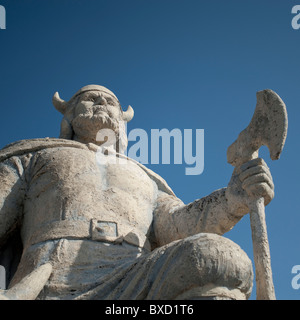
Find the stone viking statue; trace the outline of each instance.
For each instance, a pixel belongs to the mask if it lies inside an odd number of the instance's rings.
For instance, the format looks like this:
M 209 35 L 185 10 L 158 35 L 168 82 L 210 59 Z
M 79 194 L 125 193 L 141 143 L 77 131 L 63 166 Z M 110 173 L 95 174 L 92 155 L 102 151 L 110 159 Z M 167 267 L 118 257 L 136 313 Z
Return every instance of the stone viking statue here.
M 96 157 L 100 143 L 96 138 L 98 131 L 105 128 L 115 131 L 118 142 L 115 147 L 115 156 L 126 158 L 122 153 L 128 144 L 123 123 L 133 119 L 133 109 L 129 106 L 127 111 L 123 111 L 115 94 L 106 88 L 98 85 L 88 85 L 79 90 L 67 103 L 56 93 L 53 98 L 53 103 L 57 110 L 63 114 L 59 139 L 50 138 L 25 140 L 10 144 L 0 151 L 0 264 L 6 268 L 7 288 L 1 291 L 0 299 L 77 299 L 81 300 L 110 299 L 249 299 L 253 284 L 253 274 L 252 263 L 244 251 L 236 244 L 222 235 L 228 231 L 249 211 L 247 199 L 250 192 L 264 198 L 265 204 L 269 203 L 274 195 L 274 187 L 270 171 L 264 161 L 258 158 L 247 162 L 234 171 L 228 186 L 188 204 L 184 204 L 161 177 L 134 160 L 128 158 L 126 164 L 107 161 L 104 165 L 99 166 Z

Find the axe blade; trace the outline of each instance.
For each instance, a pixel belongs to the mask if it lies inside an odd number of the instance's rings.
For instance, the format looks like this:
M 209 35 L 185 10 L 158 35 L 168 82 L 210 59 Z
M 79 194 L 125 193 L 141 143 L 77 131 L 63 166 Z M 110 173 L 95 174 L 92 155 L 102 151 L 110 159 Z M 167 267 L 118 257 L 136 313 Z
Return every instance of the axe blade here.
M 287 135 L 288 123 L 287 111 L 284 103 L 277 93 L 269 89 L 257 92 L 257 101 L 256 108 L 251 121 L 247 128 L 240 133 L 237 139 L 227 150 L 227 161 L 234 166 L 240 165 L 248 161 L 258 157 L 258 150 L 263 145 L 267 146 L 269 150 L 271 159 L 275 160 L 279 159 L 284 146 Z

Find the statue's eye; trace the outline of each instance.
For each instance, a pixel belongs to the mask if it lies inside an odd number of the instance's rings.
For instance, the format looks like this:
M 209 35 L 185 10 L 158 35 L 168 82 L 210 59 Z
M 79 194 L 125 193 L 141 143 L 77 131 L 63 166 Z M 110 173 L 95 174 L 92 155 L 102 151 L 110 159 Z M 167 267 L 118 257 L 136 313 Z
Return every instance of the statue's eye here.
M 95 101 L 95 97 L 90 97 L 85 100 L 93 102 Z
M 110 105 L 114 105 L 114 103 L 113 99 L 108 98 L 106 99 L 108 104 Z

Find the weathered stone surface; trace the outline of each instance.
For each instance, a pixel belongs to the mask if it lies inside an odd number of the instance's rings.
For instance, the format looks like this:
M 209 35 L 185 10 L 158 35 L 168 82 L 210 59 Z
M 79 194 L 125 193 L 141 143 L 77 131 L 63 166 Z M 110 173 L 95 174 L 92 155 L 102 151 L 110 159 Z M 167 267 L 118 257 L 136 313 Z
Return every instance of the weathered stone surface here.
M 279 96 L 271 90 L 264 90 L 257 93 L 257 103 L 255 111 L 251 121 L 247 128 L 242 131 L 237 139 L 228 149 L 227 154 L 228 162 L 237 167 L 236 172 L 240 172 L 243 168 L 248 167 L 248 173 L 255 174 L 255 179 L 250 177 L 250 179 L 258 181 L 266 181 L 259 186 L 255 185 L 250 186 L 247 190 L 249 196 L 248 205 L 250 212 L 250 220 L 252 233 L 254 257 L 256 272 L 256 291 L 258 300 L 275 300 L 275 293 L 272 276 L 271 262 L 265 217 L 265 210 L 264 206 L 271 201 L 273 194 L 270 190 L 269 186 L 274 187 L 271 175 L 267 180 L 264 173 L 257 171 L 256 167 L 249 166 L 249 160 L 256 159 L 250 163 L 262 164 L 265 168 L 266 166 L 262 159 L 257 158 L 260 147 L 264 145 L 268 147 L 270 152 L 270 156 L 272 160 L 278 160 L 283 149 L 287 135 L 288 121 L 286 106 Z M 246 176 L 243 172 L 239 177 Z M 246 186 L 244 182 L 243 187 L 246 190 Z M 249 178 L 247 183 L 249 184 Z
M 26 276 L 12 288 L 6 291 L 0 290 L 0 300 L 32 300 L 36 299 L 45 285 L 49 278 L 51 274 L 52 270 L 52 266 L 49 262 L 33 270 L 30 274 Z
M 63 115 L 60 139 L 37 139 L 22 141 L 8 146 L 0 152 L 0 248 L 7 244 L 13 232 L 20 232 L 22 241 L 22 255 L 17 269 L 9 283 L 10 290 L 1 294 L 11 299 L 9 292 L 21 290 L 19 284 L 42 265 L 51 263 L 51 273 L 37 299 L 196 299 L 206 297 L 237 299 L 247 299 L 251 293 L 253 276 L 251 261 L 239 246 L 221 235 L 228 231 L 249 211 L 247 190 L 271 180 L 271 174 L 264 162 L 250 164 L 256 173 L 249 172 L 249 168 L 235 170 L 229 185 L 189 204 L 184 204 L 161 177 L 132 159 L 120 164 L 114 161 L 115 157 L 125 160 L 125 156 L 120 153 L 128 143 L 120 120 L 130 121 L 134 113 L 131 107 L 124 114 L 115 95 L 99 86 L 86 86 L 67 103 L 56 94 L 53 99 L 55 106 Z M 111 128 L 122 146 L 109 155 L 99 152 L 99 142 L 95 137 L 101 128 Z M 264 190 L 262 196 L 271 201 L 273 194 L 273 184 Z M 258 181 L 255 176 L 259 170 L 260 174 Z M 24 294 L 29 298 L 34 297 L 28 293 Z M 104 163 L 98 160 L 104 156 Z M 23 293 L 14 296 L 24 297 Z

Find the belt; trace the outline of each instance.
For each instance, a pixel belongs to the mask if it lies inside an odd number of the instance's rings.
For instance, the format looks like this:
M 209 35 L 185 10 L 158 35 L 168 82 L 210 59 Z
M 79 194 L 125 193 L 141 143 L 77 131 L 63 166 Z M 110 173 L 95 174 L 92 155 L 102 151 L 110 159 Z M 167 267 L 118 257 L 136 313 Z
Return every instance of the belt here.
M 151 251 L 151 246 L 149 241 L 143 233 L 128 225 L 124 224 L 119 224 L 114 221 L 106 221 L 94 219 L 91 219 L 90 222 L 81 220 L 65 220 L 57 221 L 40 226 L 28 239 L 24 239 L 24 244 L 28 246 L 47 241 L 65 238 L 68 239 L 87 239 L 95 241 L 107 242 L 116 244 L 120 244 L 124 241 L 128 243 L 150 251 Z

